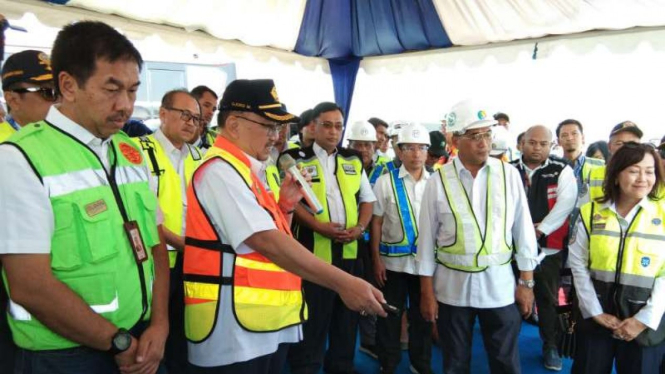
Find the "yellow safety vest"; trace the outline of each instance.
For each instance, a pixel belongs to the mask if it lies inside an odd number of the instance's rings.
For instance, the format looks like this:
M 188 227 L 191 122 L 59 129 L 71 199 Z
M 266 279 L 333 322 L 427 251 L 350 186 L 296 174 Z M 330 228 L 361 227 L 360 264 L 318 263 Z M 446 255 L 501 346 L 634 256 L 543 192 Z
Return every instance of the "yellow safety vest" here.
M 0 142 L 3 142 L 16 132 L 16 130 L 7 122 L 3 122 L 1 123 L 0 124 Z
M 507 203 L 505 167 L 506 163 L 490 158 L 487 162 L 488 171 L 487 184 L 485 228 L 485 233 L 481 232 L 468 195 L 461 182 L 455 162 L 444 165 L 438 172 L 442 182 L 445 195 L 455 220 L 456 230 L 456 238 L 452 245 L 437 247 L 437 262 L 449 268 L 467 272 L 482 272 L 490 266 L 508 265 L 512 257 L 513 248 L 505 236 L 507 227 L 506 216 Z M 493 233 L 493 219 L 503 219 L 503 231 L 499 233 Z M 494 240 L 494 235 L 503 236 L 502 240 Z
M 153 135 L 149 135 L 138 138 L 131 138 L 135 143 L 141 147 L 146 157 L 147 162 L 153 175 L 158 178 L 158 182 L 157 195 L 160 207 L 164 216 L 164 220 L 163 225 L 170 231 L 178 235 L 184 235 L 183 226 L 184 218 L 183 201 L 182 178 L 177 172 L 160 142 Z M 192 175 L 202 160 L 202 156 L 198 148 L 192 145 L 186 144 L 184 146 L 188 147 L 189 153 L 184 163 L 184 174 L 186 181 L 186 185 L 189 185 Z M 169 264 L 172 269 L 175 265 L 176 257 L 176 251 L 169 247 Z
M 346 224 L 347 229 L 355 227 L 358 223 L 359 205 L 358 198 L 363 170 L 362 160 L 354 153 L 348 153 L 341 149 L 336 156 L 336 182 L 339 186 L 345 210 Z M 312 153 L 310 158 L 297 160 L 297 163 L 307 170 L 312 177 L 312 189 L 323 207 L 323 211 L 315 216 L 318 221 L 326 223 L 330 222 L 330 215 L 327 196 L 326 183 L 335 183 L 335 181 L 326 181 L 322 167 L 317 157 Z M 299 225 L 296 231 L 296 236 L 300 241 L 306 236 L 313 235 L 313 253 L 318 257 L 328 263 L 332 263 L 332 240 L 318 233 Z M 342 259 L 357 259 L 357 240 L 343 245 Z M 312 150 L 311 146 L 305 150 Z M 304 243 L 309 244 L 307 238 Z M 294 158 L 299 158 L 296 153 Z
M 279 197 L 281 181 L 279 170 L 276 165 L 271 163 L 267 165 L 265 172 L 266 174 L 266 178 L 268 185 L 270 189 L 273 193 L 275 201 L 279 202 Z
M 665 207 L 661 202 L 649 200 L 647 207 L 640 207 L 626 231 L 622 229 L 616 214 L 610 209 L 609 204 L 601 204 L 594 202 L 586 203 L 579 211 L 589 238 L 589 271 L 604 312 L 615 315 L 622 319 L 635 315 L 646 303 L 650 297 L 656 278 L 665 276 L 665 252 L 661 249 L 665 242 Z M 648 329 L 638 336 L 637 341 L 642 345 L 655 345 L 665 340 L 665 324 L 661 321 L 660 328 L 656 331 Z

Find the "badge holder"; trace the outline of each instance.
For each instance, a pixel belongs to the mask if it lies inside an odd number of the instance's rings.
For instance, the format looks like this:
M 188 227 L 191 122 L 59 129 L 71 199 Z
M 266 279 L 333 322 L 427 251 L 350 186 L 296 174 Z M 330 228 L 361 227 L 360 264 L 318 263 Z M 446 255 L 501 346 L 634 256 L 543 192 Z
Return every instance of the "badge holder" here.
M 135 259 L 137 263 L 141 263 L 147 260 L 148 257 L 147 252 L 143 244 L 142 237 L 138 225 L 136 221 L 130 221 L 123 224 L 125 232 L 128 238 L 130 245 L 132 248 Z

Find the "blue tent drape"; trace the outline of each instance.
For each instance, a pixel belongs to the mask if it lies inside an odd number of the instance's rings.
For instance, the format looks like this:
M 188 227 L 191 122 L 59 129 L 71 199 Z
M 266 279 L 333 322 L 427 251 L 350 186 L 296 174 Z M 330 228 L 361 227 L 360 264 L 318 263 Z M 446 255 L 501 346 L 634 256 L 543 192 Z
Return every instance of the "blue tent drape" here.
M 346 132 L 346 124 L 352 100 L 356 78 L 360 63 L 361 58 L 352 58 L 348 59 L 335 59 L 329 60 L 329 64 L 332 76 L 335 99 L 336 104 L 342 108 L 344 112 L 345 130 Z
M 298 54 L 309 56 L 317 56 L 333 59 L 392 54 L 410 51 L 450 47 L 452 44 L 442 24 L 432 0 L 308 0 L 295 49 Z

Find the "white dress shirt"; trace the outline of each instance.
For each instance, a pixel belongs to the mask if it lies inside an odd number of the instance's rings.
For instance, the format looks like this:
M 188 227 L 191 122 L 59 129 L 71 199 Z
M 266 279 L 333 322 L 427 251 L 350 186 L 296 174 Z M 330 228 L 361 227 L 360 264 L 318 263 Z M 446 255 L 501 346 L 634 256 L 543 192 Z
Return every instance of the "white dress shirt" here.
M 444 191 L 440 173 L 436 172 L 427 181 L 419 218 L 419 239 L 416 259 L 418 272 L 422 276 L 434 276 L 434 290 L 438 301 L 452 306 L 480 308 L 496 308 L 514 304 L 515 278 L 510 265 L 490 266 L 485 271 L 474 273 L 459 271 L 440 266 L 435 261 L 437 247 L 452 244 L 456 239 L 456 223 Z M 537 265 L 537 243 L 526 197 L 518 170 L 510 165 L 505 164 L 507 205 L 505 234 L 508 243 L 515 242 L 515 256 L 519 270 L 532 271 Z M 456 165 L 461 182 L 469 198 L 481 232 L 485 232 L 485 215 L 488 171 L 488 164 L 492 167 L 501 167 L 501 162 L 490 157 L 474 178 L 469 170 L 465 168 L 458 157 L 451 161 Z M 494 235 L 502 235 L 504 214 L 499 217 L 492 217 L 493 227 L 491 229 Z
M 313 150 L 319 161 L 323 170 L 324 176 L 326 183 L 326 192 L 328 204 L 328 209 L 330 216 L 330 221 L 338 224 L 346 225 L 346 218 L 344 204 L 335 173 L 336 169 L 336 160 L 337 150 L 330 154 L 316 143 L 314 143 Z M 361 181 L 359 195 L 359 203 L 370 203 L 376 200 L 366 174 L 361 168 Z
M 47 189 L 40 181 L 23 154 L 16 147 L 9 145 L 0 145 L 0 176 L 0 212 L 0 254 L 48 254 L 51 250 L 51 240 L 54 230 L 54 216 Z M 105 169 L 109 171 L 109 159 L 108 154 L 111 137 L 103 140 L 96 137 L 86 129 L 62 114 L 55 106 L 51 107 L 46 117 L 46 121 L 78 140 L 92 150 L 100 159 Z M 161 210 L 157 209 L 157 224 L 161 224 L 163 218 Z M 145 161 L 142 165 L 145 171 L 145 175 L 151 175 Z M 156 185 L 148 178 L 151 189 L 156 192 Z
M 215 229 L 223 244 L 231 245 L 237 254 L 245 254 L 255 252 L 252 248 L 245 244 L 245 240 L 254 234 L 259 232 L 277 229 L 271 217 L 264 208 L 260 206 L 252 192 L 238 173 L 227 162 L 217 159 L 210 162 L 195 175 L 194 183 L 200 203 L 210 218 Z M 188 342 L 189 361 L 198 366 L 207 367 L 227 365 L 248 360 L 275 352 L 281 343 L 293 343 L 302 340 L 302 329 L 300 325 L 286 328 L 277 332 L 263 333 L 254 333 L 246 331 L 238 323 L 233 312 L 233 293 L 231 287 L 221 287 L 220 304 L 215 330 L 205 342 L 197 344 Z M 234 256 L 223 252 L 223 262 L 224 274 L 231 274 L 234 263 Z M 251 163 L 251 169 L 258 176 L 265 174 L 263 163 L 247 155 Z
M 557 184 L 556 195 L 556 202 L 547 215 L 540 223 L 537 228 L 547 236 L 558 229 L 564 224 L 574 208 L 577 200 L 577 182 L 573 170 L 570 166 L 565 166 L 559 175 Z M 533 174 L 537 171 L 549 165 L 551 160 L 547 159 L 543 164 L 532 170 L 520 159 L 520 162 L 526 171 L 531 184 Z M 547 255 L 558 254 L 560 250 L 543 247 L 542 250 Z
M 389 243 L 400 242 L 403 238 L 403 228 L 395 195 L 393 192 L 390 174 L 386 173 L 379 177 L 374 187 L 374 192 L 377 199 L 373 206 L 373 215 L 383 217 L 381 233 L 381 240 Z M 403 165 L 399 168 L 399 176 L 403 181 L 406 192 L 411 204 L 416 221 L 414 225 L 418 225 L 417 221 L 420 213 L 421 202 L 429 174 L 423 166 L 421 177 L 417 182 Z M 398 257 L 380 256 L 387 270 L 418 275 L 414 256 L 402 256 Z
M 581 218 L 577 224 L 573 241 L 569 246 L 569 262 L 572 272 L 577 295 L 582 316 L 586 319 L 602 314 L 603 310 L 598 298 L 590 276 L 589 265 L 589 237 Z M 647 302 L 634 317 L 653 330 L 657 330 L 665 310 L 665 274 L 655 278 L 654 286 L 651 292 L 651 296 Z M 638 208 L 651 209 L 651 207 L 647 202 L 647 198 L 643 198 L 624 218 L 617 211 L 614 203 L 605 203 L 600 205 L 599 209 L 609 208 L 616 214 L 622 230 L 626 231 L 630 223 L 638 212 Z

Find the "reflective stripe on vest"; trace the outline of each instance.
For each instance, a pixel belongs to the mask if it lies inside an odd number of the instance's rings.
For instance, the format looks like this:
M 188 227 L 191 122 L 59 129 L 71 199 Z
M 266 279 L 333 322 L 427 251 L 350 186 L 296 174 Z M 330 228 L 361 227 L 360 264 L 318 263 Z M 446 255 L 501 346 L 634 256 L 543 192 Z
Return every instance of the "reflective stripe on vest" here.
M 395 199 L 402 228 L 402 241 L 395 243 L 391 243 L 381 242 L 379 248 L 380 254 L 385 256 L 394 257 L 410 255 L 415 255 L 418 235 L 418 231 L 416 221 L 408 194 L 407 194 L 403 179 L 399 177 L 399 168 L 390 172 L 390 178 L 392 189 Z
M 358 205 L 357 195 L 359 194 L 361 178 L 363 172 L 362 161 L 356 156 L 347 159 L 338 154 L 335 156 L 336 162 L 336 178 L 342 198 L 345 211 L 346 224 L 345 229 L 354 228 L 358 222 Z M 330 217 L 327 194 L 325 175 L 318 158 L 315 156 L 307 160 L 299 160 L 296 162 L 306 168 L 315 168 L 316 172 L 310 174 L 317 177 L 312 179 L 312 189 L 323 207 L 323 211 L 315 216 L 318 221 L 326 223 L 330 222 Z M 314 242 L 313 253 L 318 257 L 328 263 L 332 263 L 332 240 L 316 232 L 313 232 Z M 343 259 L 357 259 L 357 240 L 343 245 L 342 254 Z
M 254 332 L 266 332 L 275 331 L 303 323 L 307 317 L 307 311 L 302 292 L 300 278 L 280 268 L 258 252 L 237 255 L 229 245 L 222 244 L 220 239 L 197 197 L 195 187 L 192 183 L 188 188 L 187 233 L 184 257 L 185 327 L 186 336 L 190 341 L 199 342 L 206 340 L 215 329 L 220 308 L 231 307 L 220 305 L 221 287 L 233 287 L 233 311 L 238 324 L 246 330 Z M 210 159 L 221 159 L 232 167 L 241 176 L 256 198 L 258 203 L 270 214 L 278 230 L 291 236 L 288 223 L 278 207 L 271 193 L 266 190 L 258 178 L 251 170 L 249 161 L 242 151 L 223 137 L 218 137 L 214 146 L 207 151 L 204 163 L 195 174 L 205 169 Z M 232 273 L 223 273 L 224 261 L 234 261 Z
M 489 266 L 505 265 L 510 262 L 512 255 L 512 248 L 507 242 L 505 235 L 507 227 L 506 218 L 507 201 L 505 171 L 506 163 L 490 158 L 487 162 L 488 173 L 487 177 L 485 231 L 484 235 L 480 232 L 480 228 L 467 193 L 461 182 L 455 162 L 447 164 L 438 171 L 449 206 L 455 219 L 456 229 L 456 239 L 452 245 L 437 247 L 437 261 L 448 268 L 469 272 L 478 272 L 483 271 Z M 493 233 L 493 219 L 503 219 L 502 233 Z M 494 241 L 494 234 L 502 236 L 503 240 Z
M 377 164 L 371 171 L 368 177 L 369 182 L 372 187 L 375 185 L 379 177 L 387 171 L 385 164 Z
M 110 170 L 107 174 L 96 154 L 71 136 L 45 122 L 39 122 L 25 127 L 12 138 L 10 143 L 21 149 L 42 181 L 51 204 L 55 224 L 50 247 L 51 270 L 56 278 L 65 284 L 96 312 L 116 326 L 129 329 L 139 321 L 149 319 L 154 275 L 153 259 L 148 250 L 148 260 L 137 266 L 122 223 L 130 220 L 138 223 L 145 248 L 149 249 L 160 243 L 156 222 L 157 200 L 148 187 L 148 175 L 143 166 L 144 159 L 140 151 L 124 133 L 115 134 L 109 145 Z M 10 300 L 8 318 L 15 343 L 24 349 L 37 350 L 66 349 L 80 345 L 51 331 L 21 306 Z M 6 284 L 10 298 L 10 286 Z
M 268 164 L 265 171 L 266 176 L 266 180 L 270 189 L 274 196 L 275 201 L 279 202 L 279 195 L 280 191 L 281 181 L 279 170 L 276 165 L 272 164 Z
M 185 213 L 183 209 L 183 181 L 161 144 L 153 135 L 149 135 L 138 138 L 133 138 L 136 144 L 140 146 L 144 152 L 153 176 L 157 177 L 158 185 L 157 192 L 159 204 L 164 216 L 163 226 L 176 235 L 180 236 L 184 235 L 183 229 L 184 217 Z M 189 151 L 187 156 L 184 161 L 184 173 L 186 185 L 189 185 L 192 176 L 195 170 L 201 162 L 202 157 L 199 150 L 195 147 L 188 144 L 182 145 L 188 147 Z M 176 256 L 175 247 L 167 246 L 169 253 L 169 263 L 171 269 L 175 266 Z

